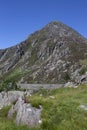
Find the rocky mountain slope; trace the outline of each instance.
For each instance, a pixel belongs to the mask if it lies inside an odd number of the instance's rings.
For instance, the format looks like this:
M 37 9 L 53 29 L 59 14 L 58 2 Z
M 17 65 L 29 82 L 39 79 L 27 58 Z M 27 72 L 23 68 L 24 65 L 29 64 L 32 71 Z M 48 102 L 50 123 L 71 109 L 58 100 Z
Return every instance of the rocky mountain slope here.
M 15 80 L 14 81 L 22 83 L 65 83 L 69 81 L 77 82 L 78 84 L 78 80 L 81 79 L 81 75 L 84 75 L 87 69 L 86 65 L 87 53 L 87 39 L 71 28 L 64 24 L 60 22 L 55 21 L 48 24 L 43 28 L 41 30 L 37 31 L 29 36 L 26 40 L 15 46 L 6 49 L 0 50 L 0 80 L 1 82 L 5 80 L 11 81 Z

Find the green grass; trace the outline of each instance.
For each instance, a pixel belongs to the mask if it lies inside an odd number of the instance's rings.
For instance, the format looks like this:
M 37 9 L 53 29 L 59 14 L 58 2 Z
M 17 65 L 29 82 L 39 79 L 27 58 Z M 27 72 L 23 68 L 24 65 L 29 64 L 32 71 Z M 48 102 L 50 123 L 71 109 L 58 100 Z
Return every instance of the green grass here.
M 87 105 L 87 100 L 86 102 L 87 96 L 87 86 L 80 86 L 80 87 L 76 89 L 72 88 L 56 89 L 57 90 L 47 91 L 45 89 L 45 92 L 40 90 L 40 91 L 30 98 L 29 97 L 29 102 L 35 107 L 39 107 L 37 106 L 41 105 L 43 106 L 42 117 L 43 122 L 41 126 L 41 129 L 44 130 L 78 130 L 86 130 L 87 128 L 86 121 L 87 123 L 87 111 L 81 109 L 78 107 L 82 104 Z M 55 97 L 56 98 L 52 99 L 50 97 L 51 95 Z M 40 96 L 41 93 L 44 96 Z
M 80 63 L 84 65 L 87 65 L 87 59 L 83 59 L 85 60 L 80 60 Z
M 39 130 L 39 128 L 35 128 L 33 129 L 34 128 L 29 128 L 26 126 L 17 126 L 15 123 L 15 122 L 4 119 L 0 118 L 0 130 Z
M 27 102 L 31 103 L 32 105 L 33 106 L 38 108 L 40 104 L 43 108 L 41 117 L 42 119 L 42 124 L 38 127 L 40 128 L 29 128 L 26 126 L 16 126 L 14 120 L 10 121 L 6 119 L 6 116 L 0 116 L 0 130 L 15 130 L 13 129 L 20 130 L 87 130 L 87 111 L 82 109 L 78 106 L 82 105 L 80 104 L 87 105 L 87 85 L 83 85 L 76 88 L 64 88 L 52 90 L 40 90 L 30 97 L 26 97 Z M 51 96 L 54 96 L 54 98 L 49 97 Z M 1 110 L 0 112 L 1 114 Z
M 14 69 L 10 74 L 9 73 L 7 77 L 6 75 L 6 80 L 9 80 L 14 81 L 12 80 L 16 81 L 17 81 L 21 78 L 22 74 L 21 69 L 19 67 L 18 69 Z
M 7 117 L 8 112 L 11 107 L 12 106 L 8 106 L 4 107 L 4 108 L 0 110 L 0 117 L 5 118 Z

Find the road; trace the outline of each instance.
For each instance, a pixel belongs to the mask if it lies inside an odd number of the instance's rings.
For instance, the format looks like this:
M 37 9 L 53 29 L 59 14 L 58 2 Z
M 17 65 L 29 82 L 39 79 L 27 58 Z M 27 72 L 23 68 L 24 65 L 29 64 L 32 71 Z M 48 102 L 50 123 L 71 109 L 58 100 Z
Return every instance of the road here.
M 63 88 L 64 86 L 64 84 L 18 84 L 18 87 L 19 85 L 21 89 L 33 90 L 46 89 L 52 89 Z

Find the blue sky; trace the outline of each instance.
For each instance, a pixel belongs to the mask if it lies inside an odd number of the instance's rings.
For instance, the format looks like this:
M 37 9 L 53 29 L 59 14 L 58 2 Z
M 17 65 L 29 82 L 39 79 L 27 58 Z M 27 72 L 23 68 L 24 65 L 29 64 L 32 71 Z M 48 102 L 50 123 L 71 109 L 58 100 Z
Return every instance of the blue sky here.
M 40 29 L 46 25 L 48 23 L 55 20 L 60 21 L 64 23 L 73 28 L 83 35 L 83 36 L 87 38 L 87 0 L 0 0 L 0 48 L 6 48 L 14 45 L 26 39 L 29 35 L 30 34 Z

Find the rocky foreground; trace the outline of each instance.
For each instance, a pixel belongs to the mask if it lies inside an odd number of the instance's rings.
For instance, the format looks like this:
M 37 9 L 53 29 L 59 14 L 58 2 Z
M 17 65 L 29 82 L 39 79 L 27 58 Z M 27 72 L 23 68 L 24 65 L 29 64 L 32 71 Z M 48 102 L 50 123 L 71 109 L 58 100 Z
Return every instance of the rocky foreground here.
M 43 88 L 38 90 L 34 89 L 33 91 L 29 90 L 23 91 L 24 90 L 18 91 L 2 91 L 0 94 L 0 130 L 21 130 L 65 130 L 63 129 L 75 130 L 79 129 L 80 130 L 86 130 L 87 128 L 87 99 L 87 83 L 82 85 L 76 86 L 72 86 L 73 84 L 68 82 L 65 87 L 60 88 L 50 89 L 43 89 Z M 66 86 L 70 85 L 67 88 Z M 70 86 L 71 84 L 71 88 Z M 77 124 L 78 122 L 78 126 Z
M 26 96 L 31 96 L 29 93 L 20 91 L 9 91 L 7 92 L 1 92 L 0 95 L 0 109 L 2 109 L 7 106 L 11 106 L 9 111 L 8 112 L 7 118 L 10 119 L 11 119 L 15 116 L 13 115 L 16 114 L 15 120 L 16 124 L 21 125 L 28 125 L 30 127 L 34 127 L 38 125 L 40 122 L 41 124 L 41 114 L 42 108 L 40 105 L 39 108 L 32 107 L 31 104 L 27 103 L 25 97 Z

